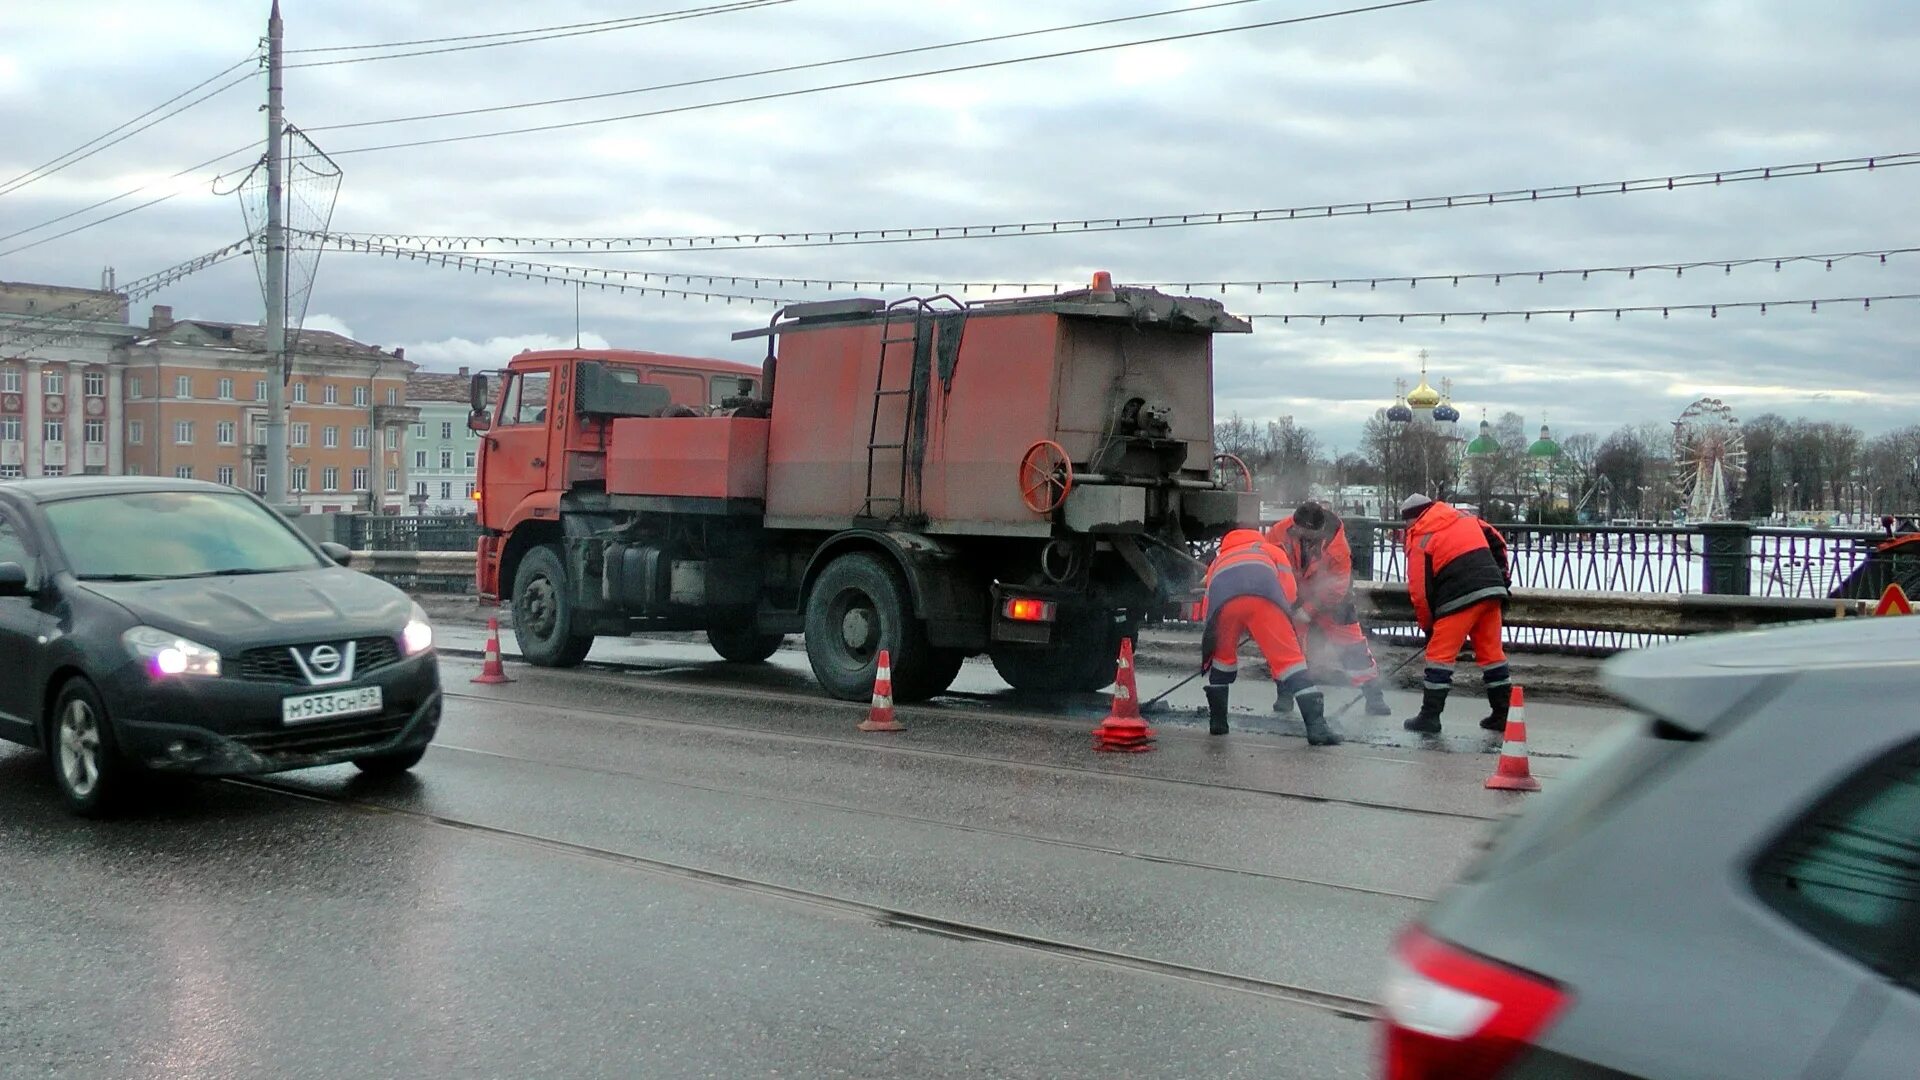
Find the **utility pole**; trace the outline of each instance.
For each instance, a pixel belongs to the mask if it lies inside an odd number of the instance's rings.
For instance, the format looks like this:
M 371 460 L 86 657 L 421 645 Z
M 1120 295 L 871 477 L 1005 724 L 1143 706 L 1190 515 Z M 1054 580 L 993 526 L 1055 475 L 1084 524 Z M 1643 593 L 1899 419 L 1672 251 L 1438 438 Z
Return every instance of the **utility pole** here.
M 285 395 L 287 380 L 286 331 L 286 236 L 283 215 L 284 200 L 283 185 L 284 126 L 283 105 L 283 24 L 278 0 L 273 0 L 268 27 L 267 181 L 264 241 L 267 245 L 264 272 L 266 350 L 268 354 L 265 501 L 279 509 L 289 506 L 287 479 L 288 458 Z

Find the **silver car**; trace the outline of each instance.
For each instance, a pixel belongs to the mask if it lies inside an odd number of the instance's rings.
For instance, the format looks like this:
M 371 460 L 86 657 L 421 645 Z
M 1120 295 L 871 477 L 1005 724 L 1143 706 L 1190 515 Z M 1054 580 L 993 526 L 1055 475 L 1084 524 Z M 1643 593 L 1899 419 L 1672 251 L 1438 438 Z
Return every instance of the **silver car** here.
M 1645 715 L 1614 733 L 1570 776 L 1501 828 L 1480 860 L 1397 945 L 1384 991 L 1383 1075 L 1398 1080 L 1563 1077 L 1776 1080 L 1907 1080 L 1920 1074 L 1920 617 L 1836 621 L 1751 634 L 1719 635 L 1622 656 L 1604 669 L 1607 687 Z

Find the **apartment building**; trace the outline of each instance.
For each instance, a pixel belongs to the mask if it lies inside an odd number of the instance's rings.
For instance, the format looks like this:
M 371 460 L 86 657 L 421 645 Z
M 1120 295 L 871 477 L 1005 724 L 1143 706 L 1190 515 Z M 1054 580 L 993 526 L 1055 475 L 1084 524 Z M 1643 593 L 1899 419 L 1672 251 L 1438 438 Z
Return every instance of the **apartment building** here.
M 127 474 L 187 477 L 264 489 L 268 378 L 263 327 L 201 320 L 175 320 L 170 307 L 155 305 L 145 331 L 122 348 L 125 430 L 124 470 Z M 288 406 L 289 502 L 313 513 L 358 510 L 397 514 L 406 508 L 406 433 L 419 415 L 407 402 L 407 379 L 415 367 L 398 349 L 391 352 L 325 331 L 305 330 L 291 343 Z
M 471 375 L 464 366 L 455 374 L 415 371 L 408 379 L 407 400 L 420 413 L 406 442 L 408 475 L 412 488 L 409 501 L 419 513 L 435 515 L 464 515 L 474 513 L 473 496 L 477 472 L 478 436 L 468 429 Z
M 0 480 L 28 477 L 118 473 L 123 460 L 119 351 L 134 335 L 136 329 L 128 325 L 126 297 L 112 291 L 0 281 Z

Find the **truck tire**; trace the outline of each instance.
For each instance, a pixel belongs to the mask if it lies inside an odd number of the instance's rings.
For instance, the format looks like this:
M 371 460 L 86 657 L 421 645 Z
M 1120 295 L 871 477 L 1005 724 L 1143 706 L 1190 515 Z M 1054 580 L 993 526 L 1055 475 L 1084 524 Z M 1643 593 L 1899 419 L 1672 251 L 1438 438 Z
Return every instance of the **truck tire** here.
M 865 552 L 841 556 L 828 565 L 815 582 L 807 602 L 805 640 L 809 661 L 817 679 L 832 697 L 850 701 L 869 701 L 873 690 L 879 651 L 889 650 L 895 700 L 918 702 L 944 689 L 938 676 L 945 666 L 927 641 L 924 628 L 913 616 L 906 586 L 896 571 L 879 557 Z
M 512 606 L 515 636 L 524 659 L 537 666 L 565 668 L 579 665 L 589 652 L 594 640 L 592 633 L 581 634 L 575 630 L 576 615 L 561 554 L 554 545 L 542 545 L 529 550 L 521 561 L 514 583 Z
M 927 663 L 917 668 L 907 668 L 907 674 L 913 682 L 903 689 L 896 675 L 896 696 L 909 701 L 922 701 L 946 692 L 957 678 L 965 659 L 965 654 L 959 650 L 935 648 L 931 650 Z
M 992 663 L 1002 678 L 1016 690 L 1039 693 L 1090 693 L 1102 690 L 1114 681 L 1121 638 L 1127 636 L 1128 626 L 1115 624 L 1103 614 L 1074 617 L 1062 621 L 1054 643 L 1046 646 L 1000 645 L 989 652 Z
M 750 613 L 743 624 L 709 627 L 707 634 L 711 646 L 723 660 L 734 663 L 763 663 L 777 652 L 785 640 L 784 635 L 760 633 L 751 623 Z

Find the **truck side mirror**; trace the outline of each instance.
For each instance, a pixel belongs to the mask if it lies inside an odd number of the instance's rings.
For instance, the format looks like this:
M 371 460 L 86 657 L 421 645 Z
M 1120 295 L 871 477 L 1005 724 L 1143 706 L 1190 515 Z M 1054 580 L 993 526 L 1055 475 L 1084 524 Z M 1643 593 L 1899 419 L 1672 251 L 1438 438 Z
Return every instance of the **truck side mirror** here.
M 487 410 L 488 400 L 488 377 L 484 374 L 476 374 L 471 377 L 469 396 L 471 413 L 478 415 L 484 414 Z
M 22 565 L 12 562 L 0 562 L 0 598 L 11 597 L 23 597 L 30 595 L 27 572 Z
M 483 433 L 490 430 L 490 422 L 484 413 L 476 412 L 470 414 L 467 425 L 470 431 Z

